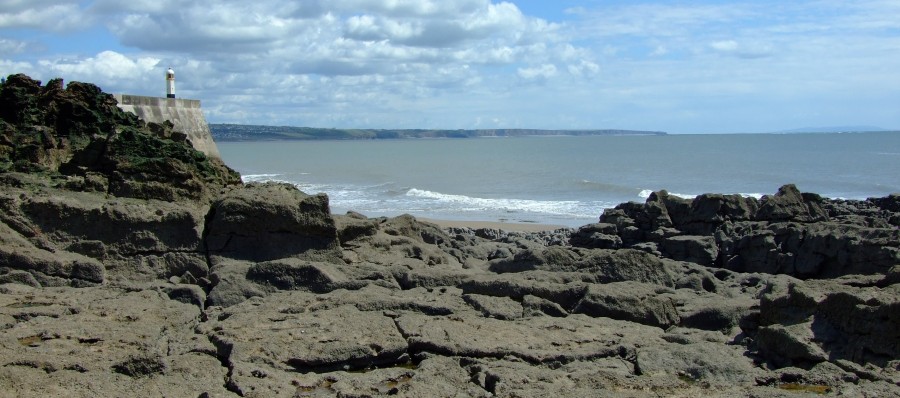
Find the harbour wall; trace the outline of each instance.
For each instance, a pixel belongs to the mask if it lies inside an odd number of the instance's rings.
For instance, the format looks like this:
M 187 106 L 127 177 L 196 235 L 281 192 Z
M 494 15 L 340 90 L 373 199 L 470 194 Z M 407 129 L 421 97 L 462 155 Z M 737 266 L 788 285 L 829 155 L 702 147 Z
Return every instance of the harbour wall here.
M 123 94 L 113 94 L 118 103 L 119 108 L 125 111 L 134 113 L 146 122 L 163 123 L 166 119 L 174 123 L 174 131 L 179 131 L 186 134 L 193 147 L 211 157 L 220 158 L 219 152 L 213 139 L 206 120 L 202 112 L 200 100 L 154 97 Z

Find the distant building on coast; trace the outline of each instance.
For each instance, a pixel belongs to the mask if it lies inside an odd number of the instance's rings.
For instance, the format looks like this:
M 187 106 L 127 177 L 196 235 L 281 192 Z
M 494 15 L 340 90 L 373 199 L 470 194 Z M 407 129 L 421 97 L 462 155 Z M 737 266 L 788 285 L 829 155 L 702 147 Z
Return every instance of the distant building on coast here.
M 166 98 L 175 98 L 175 73 L 173 69 L 169 67 L 166 73 L 166 83 L 167 93 Z
M 190 99 L 175 99 L 175 74 L 173 68 L 168 68 L 165 75 L 166 81 L 166 97 L 156 97 L 125 94 L 113 94 L 118 103 L 118 107 L 125 111 L 133 113 L 146 122 L 162 123 L 167 120 L 172 122 L 175 130 L 186 134 L 193 147 L 211 157 L 220 158 L 220 154 L 213 139 L 206 120 L 202 112 L 200 100 Z

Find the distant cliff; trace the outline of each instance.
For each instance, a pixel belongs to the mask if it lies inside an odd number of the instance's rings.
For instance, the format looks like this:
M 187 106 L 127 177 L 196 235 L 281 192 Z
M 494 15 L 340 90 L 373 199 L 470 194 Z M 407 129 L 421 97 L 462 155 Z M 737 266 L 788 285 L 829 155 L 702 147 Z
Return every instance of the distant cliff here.
M 605 129 L 597 130 L 562 130 L 516 129 L 446 130 L 432 129 L 348 129 L 276 126 L 245 125 L 229 124 L 209 124 L 214 139 L 218 141 L 292 140 L 348 140 L 381 139 L 430 138 L 466 138 L 489 137 L 546 136 L 584 136 L 607 135 L 666 135 L 666 132 Z

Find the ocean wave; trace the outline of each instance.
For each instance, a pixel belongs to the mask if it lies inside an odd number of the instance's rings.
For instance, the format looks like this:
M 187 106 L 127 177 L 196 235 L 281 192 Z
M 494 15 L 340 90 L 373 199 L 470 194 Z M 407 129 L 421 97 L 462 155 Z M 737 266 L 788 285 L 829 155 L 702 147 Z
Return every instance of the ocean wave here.
M 249 174 L 245 175 L 242 175 L 241 178 L 244 183 L 263 182 L 290 182 L 282 178 L 283 174 Z
M 421 200 L 422 199 L 438 203 L 427 206 L 423 202 L 423 207 L 432 208 L 443 208 L 466 212 L 483 212 L 487 211 L 511 213 L 526 213 L 549 214 L 561 216 L 580 217 L 592 217 L 602 211 L 596 202 L 564 201 L 500 198 L 482 198 L 436 192 L 412 188 L 407 191 L 406 196 Z M 607 203 L 602 203 L 603 208 L 609 207 Z
M 669 195 L 684 199 L 694 199 L 697 195 L 677 193 L 673 192 L 668 192 Z M 638 195 L 640 198 L 645 199 L 649 198 L 651 194 L 656 191 L 645 189 L 640 191 Z
M 695 198 L 700 195 L 690 194 L 686 194 L 670 192 L 668 195 L 678 197 L 683 199 L 687 199 L 691 200 Z M 743 197 L 751 197 L 756 199 L 760 199 L 765 194 L 759 193 L 736 193 Z M 638 196 L 644 199 L 647 199 L 655 191 L 646 189 L 642 190 Z

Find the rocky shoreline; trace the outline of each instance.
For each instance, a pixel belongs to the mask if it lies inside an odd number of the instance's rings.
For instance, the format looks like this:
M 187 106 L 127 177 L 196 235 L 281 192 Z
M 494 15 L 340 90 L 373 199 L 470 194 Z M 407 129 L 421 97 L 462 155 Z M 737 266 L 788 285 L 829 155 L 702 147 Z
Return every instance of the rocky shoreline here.
M 122 112 L 93 84 L 50 82 L 45 86 L 23 75 L 12 75 L 0 90 L 0 396 L 169 396 L 202 397 L 384 396 L 537 397 L 546 395 L 632 397 L 661 396 L 788 397 L 821 395 L 875 397 L 900 396 L 900 195 L 857 201 L 826 199 L 788 185 L 761 199 L 709 193 L 688 201 L 657 191 L 644 203 L 626 203 L 603 212 L 598 223 L 571 230 L 528 232 L 440 227 L 411 217 L 369 218 L 361 214 L 331 215 L 327 195 L 309 195 L 285 184 L 243 184 L 228 167 L 195 151 L 172 126 L 147 124 Z

